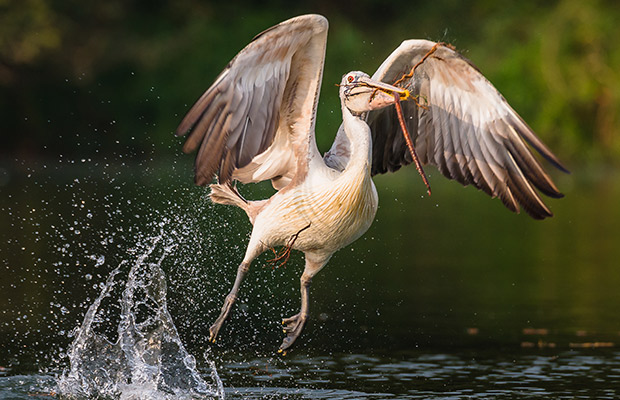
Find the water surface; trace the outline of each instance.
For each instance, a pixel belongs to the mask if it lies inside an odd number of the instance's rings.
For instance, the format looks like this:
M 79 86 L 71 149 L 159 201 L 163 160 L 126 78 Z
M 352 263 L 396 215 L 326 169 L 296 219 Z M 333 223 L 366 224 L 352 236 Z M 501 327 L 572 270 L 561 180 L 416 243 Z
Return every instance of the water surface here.
M 48 398 L 55 389 L 55 378 L 67 365 L 67 354 L 74 332 L 110 274 L 122 261 L 138 255 L 146 239 L 159 232 L 163 223 L 177 244 L 161 265 L 168 279 L 168 308 L 182 341 L 207 377 L 207 360 L 214 360 L 228 398 L 319 399 L 354 398 L 578 398 L 617 398 L 620 385 L 620 290 L 620 208 L 620 181 L 617 171 L 589 168 L 558 179 L 566 198 L 548 202 L 556 217 L 542 222 L 505 211 L 500 203 L 470 188 L 462 188 L 431 172 L 432 198 L 428 197 L 414 170 L 376 179 L 381 205 L 375 222 L 365 237 L 337 253 L 313 282 L 311 320 L 293 353 L 283 358 L 275 354 L 281 340 L 280 319 L 296 313 L 299 306 L 299 275 L 303 267 L 301 256 L 295 255 L 284 268 L 268 266 L 269 253 L 258 259 L 244 284 L 238 305 L 214 346 L 207 342 L 208 328 L 217 315 L 244 252 L 249 224 L 240 211 L 207 203 L 204 190 L 191 185 L 191 166 L 173 160 L 159 165 L 148 163 L 122 165 L 89 159 L 38 164 L 8 161 L 2 166 L 0 237 L 3 275 L 0 285 L 0 398 Z M 249 193 L 247 197 L 268 195 L 269 188 L 260 187 Z M 115 324 L 103 325 L 113 335 Z

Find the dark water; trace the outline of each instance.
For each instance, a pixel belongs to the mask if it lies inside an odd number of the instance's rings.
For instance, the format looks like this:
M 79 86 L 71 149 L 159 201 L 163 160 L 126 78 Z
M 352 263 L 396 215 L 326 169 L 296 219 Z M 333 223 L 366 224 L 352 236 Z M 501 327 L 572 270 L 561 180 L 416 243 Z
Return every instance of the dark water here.
M 209 359 L 215 362 L 228 398 L 319 399 L 360 398 L 448 399 L 469 398 L 620 398 L 620 199 L 620 174 L 603 168 L 575 168 L 572 176 L 557 176 L 566 198 L 548 202 L 556 216 L 542 223 L 509 213 L 499 203 L 470 188 L 464 189 L 431 173 L 432 197 L 428 198 L 414 170 L 376 179 L 381 202 L 376 222 L 362 239 L 337 253 L 313 282 L 311 293 L 311 319 L 296 349 L 284 358 L 275 354 L 281 340 L 280 319 L 297 312 L 302 261 L 298 254 L 283 268 L 270 267 L 267 254 L 257 260 L 244 284 L 239 303 L 214 346 L 207 343 L 208 328 L 216 316 L 244 252 L 249 224 L 237 210 L 209 205 L 204 190 L 191 186 L 191 167 L 182 162 L 127 164 L 79 160 L 34 164 L 6 160 L 0 167 L 0 271 L 0 398 L 51 398 L 57 390 L 55 378 L 67 367 L 66 353 L 89 306 L 97 298 L 110 272 L 120 264 L 138 256 L 147 241 L 162 231 L 177 244 L 161 265 L 168 278 L 168 308 L 182 341 L 207 376 Z M 100 328 L 111 337 L 115 335 L 115 323 L 103 320 Z M 247 197 L 268 195 L 269 188 L 258 187 Z
M 225 394 L 228 399 L 489 399 L 533 399 L 542 398 L 565 399 L 617 399 L 620 380 L 620 355 L 618 351 L 600 352 L 568 351 L 546 352 L 516 352 L 512 355 L 499 352 L 480 349 L 474 351 L 443 353 L 433 352 L 403 353 L 386 356 L 373 356 L 358 354 L 332 354 L 312 357 L 297 355 L 283 361 L 265 358 L 230 360 L 220 364 L 220 371 L 225 377 Z M 0 395 L 4 398 L 45 399 L 54 389 L 55 381 L 51 377 L 31 374 L 0 378 Z

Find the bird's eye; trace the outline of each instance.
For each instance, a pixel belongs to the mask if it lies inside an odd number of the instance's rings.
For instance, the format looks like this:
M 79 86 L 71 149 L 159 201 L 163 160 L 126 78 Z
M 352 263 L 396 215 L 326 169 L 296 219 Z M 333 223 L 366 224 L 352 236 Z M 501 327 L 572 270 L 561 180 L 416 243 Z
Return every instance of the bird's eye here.
M 347 80 L 350 84 L 351 83 L 354 81 L 354 77 L 351 75 L 350 74 L 347 78 Z

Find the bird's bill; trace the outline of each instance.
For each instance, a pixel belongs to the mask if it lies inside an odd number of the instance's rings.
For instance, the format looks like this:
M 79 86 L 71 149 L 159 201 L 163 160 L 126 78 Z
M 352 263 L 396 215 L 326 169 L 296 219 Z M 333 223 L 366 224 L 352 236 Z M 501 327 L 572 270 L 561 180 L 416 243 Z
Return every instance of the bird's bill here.
M 396 98 L 398 95 L 399 100 L 405 100 L 410 97 L 410 93 L 407 89 L 401 88 L 379 81 L 363 77 L 358 79 L 358 83 L 374 90 L 369 100 L 368 106 L 371 110 L 378 109 L 394 104 Z
M 407 100 L 410 96 L 410 92 L 406 89 L 398 87 L 379 81 L 364 77 L 360 77 L 358 80 L 358 83 L 371 87 L 379 91 L 382 91 L 389 94 L 398 94 L 401 100 Z
M 378 81 L 367 78 L 360 78 L 359 81 L 364 85 L 374 89 L 376 91 L 371 95 L 368 106 L 372 109 L 378 109 L 393 104 L 395 107 L 402 133 L 409 151 L 420 175 L 427 188 L 428 195 L 431 195 L 431 189 L 425 173 L 416 152 L 406 125 L 400 101 L 410 99 L 410 92 L 406 89 L 397 87 Z

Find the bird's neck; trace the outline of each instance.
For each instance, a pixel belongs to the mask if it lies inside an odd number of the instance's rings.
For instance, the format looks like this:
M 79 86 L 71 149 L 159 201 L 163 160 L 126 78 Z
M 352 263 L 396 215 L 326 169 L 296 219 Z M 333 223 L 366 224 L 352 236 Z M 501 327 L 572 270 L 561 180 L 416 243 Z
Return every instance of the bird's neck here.
M 365 120 L 365 114 L 355 115 L 344 105 L 342 107 L 344 132 L 350 143 L 350 157 L 349 162 L 345 169 L 348 170 L 352 169 L 357 171 L 362 170 L 370 174 L 372 150 L 371 134 L 370 129 Z

